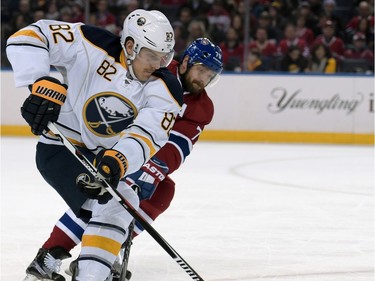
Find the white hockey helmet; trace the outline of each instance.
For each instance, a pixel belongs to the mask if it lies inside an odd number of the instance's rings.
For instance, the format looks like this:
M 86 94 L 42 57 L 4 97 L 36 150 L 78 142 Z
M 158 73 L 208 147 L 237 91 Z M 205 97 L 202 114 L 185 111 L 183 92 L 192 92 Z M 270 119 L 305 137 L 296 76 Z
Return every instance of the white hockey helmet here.
M 164 53 L 166 54 L 161 61 L 161 67 L 167 67 L 172 60 L 174 55 L 174 49 L 175 42 L 173 29 L 169 21 L 164 14 L 156 10 L 147 11 L 142 9 L 137 9 L 129 14 L 124 21 L 123 26 L 123 30 L 121 36 L 121 43 L 125 52 L 127 59 L 133 60 L 142 48 L 147 48 L 153 51 Z M 134 42 L 133 55 L 131 56 L 127 53 L 125 47 L 124 48 L 125 41 L 128 37 L 132 38 Z

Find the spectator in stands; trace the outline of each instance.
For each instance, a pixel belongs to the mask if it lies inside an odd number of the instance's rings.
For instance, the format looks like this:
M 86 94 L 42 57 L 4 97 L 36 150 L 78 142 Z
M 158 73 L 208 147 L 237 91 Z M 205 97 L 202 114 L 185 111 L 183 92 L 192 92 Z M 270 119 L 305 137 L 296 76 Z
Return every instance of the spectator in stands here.
M 251 50 L 250 48 L 249 56 L 247 60 L 246 66 L 246 70 L 251 72 L 256 71 L 265 71 L 267 70 L 262 61 L 261 56 L 260 50 L 259 50 L 256 48 L 252 48 Z
M 323 43 L 324 45 L 328 46 L 334 58 L 339 62 L 343 59 L 343 57 L 345 50 L 345 46 L 343 40 L 340 38 L 335 36 L 335 28 L 333 22 L 329 20 L 327 20 L 324 24 L 322 32 L 324 32 L 322 34 L 318 35 L 316 39 L 315 40 L 314 45 L 317 44 Z
M 12 30 L 16 28 L 20 29 L 26 27 L 28 24 L 26 20 L 25 21 L 25 16 L 22 14 L 18 14 L 14 19 L 14 21 L 12 25 Z
M 109 5 L 109 10 L 116 8 L 122 10 L 122 9 L 126 9 L 128 12 L 129 13 L 138 8 L 139 8 L 139 4 L 137 3 L 140 1 L 130 0 L 115 0 L 113 1 L 108 1 L 110 6 Z M 142 1 L 146 6 L 150 4 L 148 3 L 152 1 Z M 112 4 L 111 2 L 116 2 Z M 150 5 L 149 8 L 152 8 Z M 133 6 L 136 5 L 136 7 Z
M 28 13 L 21 13 L 17 11 L 13 11 L 9 10 L 9 15 L 10 15 L 6 22 L 2 22 L 1 27 L 1 51 L 2 49 L 1 60 L 2 66 L 7 65 L 5 66 L 10 66 L 10 64 L 5 54 L 5 48 L 7 39 L 13 34 L 15 30 L 19 30 L 25 27 L 30 24 L 28 17 Z M 27 11 L 27 6 L 29 6 L 28 2 L 26 1 L 21 5 L 24 5 L 24 11 Z M 21 6 L 20 2 L 18 6 Z M 33 19 L 31 19 L 31 22 L 33 22 Z M 32 16 L 32 13 L 29 14 Z M 2 20 L 4 20 L 3 17 Z M 4 3 L 3 1 L 2 4 Z
M 239 1 L 237 4 L 237 6 L 234 12 L 235 13 L 239 14 L 242 19 L 243 22 L 245 18 L 245 8 L 244 1 Z M 258 20 L 254 15 L 254 14 L 250 12 L 250 20 L 249 18 L 250 23 L 249 23 L 251 28 L 256 27 L 258 24 Z
M 214 0 L 214 1 L 212 5 L 207 14 L 208 21 L 209 25 L 209 29 L 208 29 L 214 42 L 221 42 L 224 40 L 226 32 L 230 26 L 231 21 L 230 16 L 230 15 L 224 8 L 223 1 L 221 0 Z
M 322 5 L 322 0 L 308 0 L 308 1 L 310 8 L 311 13 L 313 16 L 318 18 L 320 14 L 321 14 L 323 10 Z
M 192 10 L 190 8 L 186 7 L 185 7 L 181 9 L 178 15 L 178 18 L 181 23 L 186 26 L 188 26 L 191 21 L 192 21 L 193 17 Z
M 72 17 L 71 22 L 75 23 L 76 22 L 80 22 L 84 23 L 85 22 L 85 18 L 83 10 L 83 5 L 82 1 L 75 1 L 73 5 L 72 6 Z
M 255 39 L 249 44 L 249 48 L 250 50 L 255 49 L 259 50 L 261 56 L 272 58 L 276 56 L 277 54 L 277 48 L 276 44 L 272 41 L 268 39 L 268 37 L 266 29 L 262 27 L 258 27 L 256 30 Z
M 310 28 L 306 27 L 306 19 L 304 15 L 298 14 L 296 20 L 296 35 L 299 39 L 303 39 L 306 43 L 309 48 L 311 47 L 313 43 L 315 38 L 314 34 Z
M 337 70 L 337 63 L 335 59 L 333 58 L 329 49 L 326 45 L 325 45 L 321 43 L 314 45 L 314 46 L 311 51 L 311 58 L 310 58 L 308 71 L 310 72 L 319 73 L 335 73 Z
M 331 20 L 333 23 L 335 27 L 335 35 L 340 37 L 341 39 L 344 36 L 342 23 L 340 18 L 336 13 L 335 11 L 336 7 L 336 1 L 334 0 L 324 0 L 323 5 L 323 11 L 321 16 L 324 15 L 326 19 L 327 20 Z
M 130 0 L 127 5 L 126 8 L 127 8 L 126 10 L 128 14 L 129 14 L 137 9 L 141 8 L 139 6 L 139 1 L 137 0 Z
M 293 15 L 300 15 L 304 17 L 305 17 L 306 27 L 310 28 L 314 33 L 315 37 L 317 35 L 320 30 L 318 30 L 316 29 L 318 21 L 318 16 L 311 11 L 311 7 L 310 2 L 304 1 L 302 1 L 299 6 L 298 9 L 293 12 Z
M 36 9 L 33 15 L 33 22 L 35 22 L 42 19 L 45 19 L 45 14 L 44 10 L 38 9 L 37 11 Z
M 91 25 L 97 26 L 98 24 L 98 20 L 95 13 L 90 13 L 88 21 L 88 24 Z
M 72 22 L 72 10 L 70 6 L 63 6 L 60 10 L 60 16 L 59 20 L 66 22 Z
M 51 20 L 59 20 L 60 18 L 60 13 L 58 9 L 57 3 L 56 1 L 53 1 L 49 2 L 47 13 L 46 12 L 45 18 Z
M 206 28 L 204 24 L 205 23 L 200 20 L 192 20 L 189 25 L 188 28 L 188 37 L 186 41 L 188 45 L 198 38 L 209 37 L 206 31 Z
M 301 50 L 298 46 L 294 45 L 293 45 L 288 48 L 287 54 L 283 56 L 283 57 L 280 63 L 280 70 L 285 72 L 294 73 L 301 73 L 306 71 L 308 67 L 308 61 L 302 54 Z
M 345 21 L 345 17 L 337 17 L 337 13 L 342 6 L 343 0 L 252 0 L 250 5 L 258 10 L 250 12 L 250 32 L 254 41 L 250 42 L 249 49 L 256 47 L 260 50 L 264 67 L 268 65 L 267 60 L 263 56 L 269 56 L 268 47 L 264 47 L 264 43 L 260 43 L 262 35 L 258 35 L 258 27 L 265 28 L 268 35 L 267 41 L 274 40 L 278 50 L 281 54 L 286 54 L 288 47 L 294 45 L 293 40 L 286 40 L 284 33 L 287 24 L 285 20 L 296 20 L 296 37 L 303 38 L 308 49 L 316 44 L 322 43 L 329 47 L 339 66 L 344 55 L 350 58 L 357 57 L 363 40 L 353 40 L 355 34 L 360 33 L 364 34 L 366 39 L 365 47 L 366 58 L 369 52 L 373 54 L 374 42 L 374 27 L 373 0 L 343 1 L 354 3 L 357 13 L 349 21 Z M 161 1 L 145 0 L 87 0 L 90 4 L 91 13 L 88 24 L 97 25 L 104 24 L 96 16 L 97 5 L 102 2 L 108 3 L 107 11 L 111 11 L 116 18 L 116 29 L 108 28 L 117 35 L 121 31 L 123 19 L 135 5 L 148 9 L 156 9 L 163 7 L 173 13 L 171 17 L 178 19 L 174 25 L 176 34 L 182 34 L 176 42 L 176 55 L 184 45 L 203 34 L 219 44 L 224 41 L 227 35 L 222 29 L 228 28 L 228 15 L 230 19 L 230 26 L 236 30 L 241 42 L 244 38 L 244 20 L 245 16 L 244 1 L 238 0 L 225 1 L 221 0 L 165 0 Z M 10 0 L 2 2 L 2 43 L 9 35 L 40 18 L 59 20 L 63 18 L 73 22 L 84 22 L 83 4 L 85 0 Z M 208 19 L 201 19 L 207 16 L 211 16 L 211 21 L 216 23 L 214 29 L 209 29 Z M 305 30 L 311 28 L 315 37 L 314 44 L 310 46 L 311 36 Z M 193 23 L 190 28 L 192 33 L 189 38 L 189 24 L 193 20 L 200 20 L 204 27 L 199 23 Z M 71 16 L 64 7 L 68 5 L 72 8 Z M 343 33 L 340 33 L 340 25 L 346 28 Z M 1 62 L 3 66 L 8 63 L 6 59 Z M 332 26 L 326 25 L 328 21 L 332 22 Z M 334 34 L 330 31 L 331 26 L 334 30 Z M 241 66 L 245 64 L 242 57 Z M 303 17 L 306 21 L 303 26 Z M 349 49 L 346 53 L 345 48 Z M 255 15 L 259 16 L 258 20 Z M 118 8 L 122 5 L 122 9 Z
M 199 0 L 189 0 L 185 3 L 187 4 L 182 5 L 181 8 L 185 8 L 186 7 L 190 9 L 195 18 L 201 19 L 205 18 L 210 8 L 210 4 L 205 1 Z
M 220 47 L 222 51 L 224 69 L 227 70 L 237 70 L 241 69 L 243 59 L 244 55 L 244 48 L 242 43 L 239 39 L 237 32 L 234 28 L 230 27 L 227 31 L 225 40 L 220 44 Z
M 46 12 L 48 8 L 48 1 L 46 0 L 30 0 L 31 10 L 34 11 L 38 11 L 40 10 Z
M 193 18 L 192 12 L 190 8 L 188 7 L 183 7 L 178 13 L 178 20 L 173 23 L 178 23 L 181 25 L 183 29 L 182 34 L 182 38 L 187 39 L 187 38 L 189 35 L 188 27 Z
M 292 23 L 288 23 L 285 28 L 284 33 L 284 37 L 280 42 L 278 46 L 278 54 L 281 55 L 286 55 L 288 52 L 289 48 L 293 46 L 297 46 L 300 50 L 302 55 L 306 57 L 309 55 L 309 50 L 307 46 L 307 44 L 305 40 L 297 37 L 296 28 L 296 26 Z
M 18 7 L 18 11 L 15 12 L 12 17 L 14 19 L 16 19 L 16 23 L 18 20 L 18 25 L 24 25 L 20 23 L 23 22 L 27 25 L 31 24 L 33 21 L 33 12 L 30 5 L 29 0 L 20 0 L 19 3 Z
M 279 42 L 283 36 L 283 30 L 285 26 L 287 23 L 286 19 L 281 15 L 280 11 L 281 3 L 277 1 L 273 1 L 269 8 L 270 24 L 270 26 L 275 30 L 276 36 L 276 42 L 274 43 L 279 43 Z
M 359 22 L 358 28 L 356 32 L 357 33 L 359 32 L 364 34 L 366 38 L 366 42 L 369 48 L 372 49 L 374 48 L 374 31 L 373 27 L 370 26 L 370 24 L 368 20 L 363 18 Z
M 181 23 L 180 22 L 176 22 L 172 25 L 174 32 L 175 45 L 174 47 L 175 55 L 175 59 L 179 61 L 180 57 L 185 49 L 187 45 L 186 40 L 182 36 L 184 29 Z M 196 37 L 199 38 L 201 37 Z
M 99 0 L 96 5 L 97 10 L 95 14 L 96 18 L 96 21 L 98 26 L 106 29 L 114 33 L 116 32 L 116 19 L 114 15 L 108 9 L 108 4 L 107 0 Z
M 373 33 L 374 29 L 374 15 L 372 14 L 371 7 L 369 3 L 365 1 L 361 1 L 358 6 L 358 15 L 352 17 L 346 26 L 346 33 L 347 33 L 351 36 L 353 36 L 358 30 L 361 19 L 366 19 L 364 20 L 368 21 L 368 25 L 372 30 Z
M 273 40 L 275 44 L 280 38 L 279 37 L 279 33 L 276 28 L 271 25 L 271 18 L 270 14 L 266 11 L 265 11 L 263 12 L 262 12 L 259 18 L 257 27 L 260 27 L 266 29 L 267 32 L 267 36 L 269 40 Z M 253 34 L 253 38 L 255 35 L 256 34 Z
M 367 61 L 371 69 L 373 69 L 374 65 L 374 52 L 367 47 L 366 42 L 366 37 L 363 33 L 357 32 L 353 37 L 352 47 L 348 48 L 345 52 L 345 54 L 344 54 L 346 58 L 355 59 L 363 59 Z
M 141 8 L 147 10 L 159 10 L 161 9 L 160 4 L 153 0 L 144 0 L 139 2 L 143 3 Z
M 243 41 L 244 37 L 244 26 L 243 19 L 239 13 L 237 11 L 236 14 L 235 12 L 231 18 L 231 26 L 234 30 L 235 29 L 240 41 Z
M 160 0 L 160 4 L 166 6 L 180 6 L 185 4 L 186 2 L 186 0 Z

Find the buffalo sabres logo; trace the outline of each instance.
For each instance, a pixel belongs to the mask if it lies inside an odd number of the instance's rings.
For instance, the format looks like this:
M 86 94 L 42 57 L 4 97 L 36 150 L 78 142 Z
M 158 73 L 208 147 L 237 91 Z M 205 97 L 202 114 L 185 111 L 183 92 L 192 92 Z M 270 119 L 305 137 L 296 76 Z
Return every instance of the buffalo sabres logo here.
M 110 92 L 102 92 L 91 97 L 85 104 L 83 114 L 85 123 L 89 130 L 95 134 L 102 137 L 111 137 L 118 134 L 130 125 L 133 121 L 137 112 L 136 109 L 132 103 L 124 97 L 116 93 Z

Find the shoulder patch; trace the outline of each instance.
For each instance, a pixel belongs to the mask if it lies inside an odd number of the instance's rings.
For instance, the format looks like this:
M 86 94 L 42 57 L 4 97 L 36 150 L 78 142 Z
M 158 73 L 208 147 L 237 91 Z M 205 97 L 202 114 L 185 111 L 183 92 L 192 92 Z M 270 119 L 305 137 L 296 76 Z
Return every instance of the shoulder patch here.
M 177 79 L 175 75 L 170 72 L 167 68 L 160 68 L 153 73 L 153 75 L 163 80 L 166 85 L 176 101 L 177 101 L 180 106 L 182 106 L 183 102 L 183 91 L 182 87 L 180 83 Z

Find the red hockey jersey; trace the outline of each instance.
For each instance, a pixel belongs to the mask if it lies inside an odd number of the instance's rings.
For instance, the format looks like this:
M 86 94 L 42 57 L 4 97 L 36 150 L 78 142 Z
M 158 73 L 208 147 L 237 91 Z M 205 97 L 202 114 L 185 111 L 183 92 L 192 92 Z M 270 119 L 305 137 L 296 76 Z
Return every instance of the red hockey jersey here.
M 196 143 L 205 126 L 211 122 L 214 114 L 214 109 L 212 100 L 208 97 L 207 93 L 204 89 L 199 95 L 195 95 L 185 92 L 183 97 L 184 105 L 182 116 L 177 117 L 176 121 L 170 133 L 169 139 L 166 145 L 161 148 L 157 153 L 155 157 L 166 163 L 169 168 L 169 174 L 178 169 L 185 159 L 190 153 L 194 144 Z M 175 74 L 177 73 L 178 63 L 177 61 L 173 61 L 168 67 L 171 72 Z
M 193 146 L 197 141 L 205 126 L 210 123 L 213 117 L 214 111 L 213 103 L 207 94 L 205 90 L 198 95 L 195 95 L 185 92 L 183 98 L 184 104 L 182 113 L 178 116 L 170 133 L 168 141 L 154 156 L 166 163 L 169 169 L 168 174 L 178 169 L 192 150 Z M 150 224 L 170 206 L 171 201 L 173 200 L 175 189 L 175 183 L 168 175 L 164 180 L 160 182 L 151 198 L 140 202 L 140 207 L 139 212 Z M 169 70 L 177 76 L 178 62 L 174 61 L 168 66 Z M 134 230 L 136 234 L 140 234 L 143 228 L 137 221 Z

